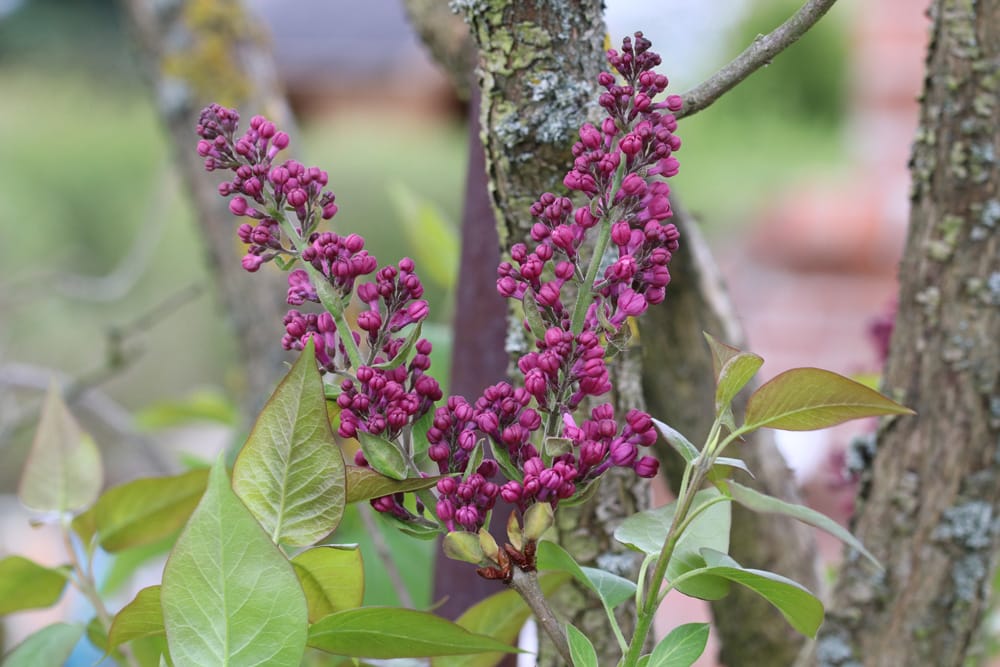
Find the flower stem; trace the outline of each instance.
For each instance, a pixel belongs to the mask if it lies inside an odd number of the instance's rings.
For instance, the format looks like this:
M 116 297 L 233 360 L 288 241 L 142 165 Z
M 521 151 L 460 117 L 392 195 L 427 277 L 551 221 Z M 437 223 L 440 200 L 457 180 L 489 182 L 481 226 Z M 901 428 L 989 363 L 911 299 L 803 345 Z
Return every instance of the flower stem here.
M 602 263 L 604 253 L 610 240 L 612 223 L 610 216 L 606 220 L 602 221 L 600 233 L 597 239 L 584 281 L 579 290 L 571 321 L 571 330 L 574 335 L 579 335 L 582 331 L 587 311 L 593 300 L 593 287 L 597 274 Z
M 565 631 L 549 605 L 542 592 L 535 571 L 526 572 L 515 566 L 512 571 L 512 577 L 508 585 L 522 597 L 534 614 L 540 626 L 552 640 L 557 650 L 567 665 L 572 665 L 573 663 Z

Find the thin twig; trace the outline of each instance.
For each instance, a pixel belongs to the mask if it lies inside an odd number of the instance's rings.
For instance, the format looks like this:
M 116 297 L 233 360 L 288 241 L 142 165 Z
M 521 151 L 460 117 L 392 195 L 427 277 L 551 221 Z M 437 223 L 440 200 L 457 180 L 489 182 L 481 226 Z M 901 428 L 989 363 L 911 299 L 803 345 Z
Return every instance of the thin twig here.
M 512 577 L 508 585 L 518 593 L 531 609 L 534 614 L 539 625 L 551 639 L 560 655 L 569 665 L 573 664 L 565 629 L 553 612 L 540 587 L 536 571 L 526 572 L 515 566 L 512 570 Z
M 678 118 L 691 115 L 706 108 L 758 69 L 770 63 L 773 58 L 800 38 L 820 20 L 837 0 L 809 0 L 792 16 L 769 34 L 757 37 L 742 53 L 702 83 L 682 94 L 684 105 L 680 111 L 675 114 Z
M 377 554 L 383 565 L 387 574 L 399 598 L 400 606 L 413 609 L 413 600 L 399 570 L 390 548 L 385 540 L 380 528 L 376 523 L 373 515 L 374 511 L 368 503 L 358 503 L 359 514 L 365 526 L 365 531 L 371 538 Z

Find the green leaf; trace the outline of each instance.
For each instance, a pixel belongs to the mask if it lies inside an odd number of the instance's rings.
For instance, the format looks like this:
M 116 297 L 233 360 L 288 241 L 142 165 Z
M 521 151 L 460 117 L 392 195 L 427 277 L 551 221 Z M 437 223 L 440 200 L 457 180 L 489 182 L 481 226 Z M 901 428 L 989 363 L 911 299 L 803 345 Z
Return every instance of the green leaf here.
M 730 533 L 731 507 L 728 502 L 717 502 L 697 514 L 676 542 L 672 556 L 667 568 L 667 581 L 672 582 L 686 572 L 702 567 L 699 551 L 705 547 L 724 552 L 728 550 Z M 676 511 L 676 502 L 655 509 L 644 511 L 628 517 L 615 531 L 614 536 L 619 542 L 650 555 L 659 556 Z M 677 589 L 689 596 L 712 600 L 722 598 L 728 591 L 728 583 L 712 576 L 702 576 L 685 580 L 678 585 Z M 689 515 L 702 505 L 716 500 L 723 495 L 715 489 L 710 487 L 697 493 L 689 511 Z
M 161 605 L 161 588 L 158 584 L 144 588 L 137 593 L 136 597 L 118 612 L 113 620 L 108 637 L 108 645 L 106 649 L 109 652 L 122 644 L 139 638 L 165 634 L 163 611 Z
M 96 504 L 90 506 L 87 510 L 75 516 L 70 524 L 72 529 L 80 539 L 84 546 L 89 546 L 97 531 L 96 518 Z
M 486 558 L 485 554 L 482 548 L 478 534 L 462 531 L 450 531 L 443 537 L 442 548 L 444 555 L 451 559 L 477 565 L 481 564 Z
M 487 597 L 468 609 L 455 622 L 470 632 L 488 635 L 507 645 L 513 645 L 523 625 L 531 615 L 531 611 L 517 592 L 513 590 L 505 590 Z M 502 657 L 502 653 L 483 653 L 474 655 L 437 657 L 432 660 L 433 667 L 494 667 Z M 539 578 L 539 586 L 547 598 L 570 579 L 570 575 L 563 572 L 542 574 Z
M 527 289 L 523 296 L 523 314 L 530 330 L 535 339 L 540 341 L 544 340 L 545 333 L 547 328 L 541 316 L 541 312 L 536 300 L 532 289 Z
M 180 400 L 166 400 L 157 402 L 142 409 L 133 416 L 134 422 L 138 428 L 145 430 L 160 430 L 196 421 L 209 421 L 231 426 L 238 423 L 238 408 L 229 396 L 218 390 L 203 389 L 193 392 Z
M 233 471 L 233 489 L 275 542 L 295 546 L 310 545 L 333 531 L 340 522 L 345 504 L 345 465 L 328 420 L 322 380 L 316 364 L 313 343 L 311 339 L 296 362 L 265 405 L 235 463 Z
M 356 502 L 393 494 L 416 491 L 433 487 L 444 476 L 438 476 L 423 478 L 413 478 L 402 480 L 391 479 L 371 469 L 348 465 L 346 469 L 346 500 L 348 504 Z
M 682 434 L 663 422 L 652 418 L 654 424 L 668 443 L 677 453 L 681 455 L 685 462 L 690 463 L 696 459 L 699 454 L 699 450 L 686 438 Z
M 718 385 L 721 373 L 727 361 L 742 353 L 742 350 L 728 344 L 722 343 L 706 332 L 702 332 L 709 346 L 712 355 L 713 363 L 713 368 L 716 385 Z
M 599 667 L 598 659 L 595 648 L 589 639 L 581 631 L 571 624 L 567 624 L 566 629 L 569 647 L 574 667 Z
M 757 389 L 750 398 L 747 405 L 744 428 L 749 430 L 764 427 L 786 430 L 812 430 L 828 427 L 853 419 L 873 416 L 916 413 L 863 385 L 833 372 L 815 368 L 795 368 L 780 374 Z
M 364 607 L 331 614 L 312 625 L 309 631 L 309 646 L 339 655 L 380 659 L 458 655 L 488 652 L 518 652 L 515 648 L 482 634 L 475 634 L 456 624 L 429 613 L 406 609 L 382 607 Z
M 427 434 L 429 430 L 433 425 L 434 411 L 433 407 L 423 414 L 411 427 L 411 443 L 414 460 L 419 463 L 428 460 L 425 455 L 430 444 L 427 438 Z
M 196 507 L 204 491 L 208 478 L 208 469 L 200 469 L 174 476 L 145 478 L 136 480 L 111 488 L 102 495 L 94 507 L 94 519 L 98 538 L 102 548 L 112 552 L 153 543 L 172 535 L 182 527 Z
M 20 482 L 19 497 L 24 505 L 34 510 L 59 514 L 80 511 L 96 501 L 103 479 L 100 452 L 90 436 L 83 432 L 64 402 L 54 381 L 50 386 L 44 402 L 38 427 Z
M 831 534 L 862 554 L 881 570 L 883 568 L 879 562 L 855 536 L 837 522 L 823 514 L 803 505 L 789 503 L 729 480 L 724 482 L 727 492 L 736 502 L 753 511 L 761 513 L 779 514 L 791 517 Z
M 304 654 L 307 623 L 307 603 L 292 567 L 232 490 L 220 455 L 213 467 L 205 494 L 177 541 L 164 569 L 161 593 L 161 602 L 171 658 L 177 667 L 211 665 L 296 665 Z
M 21 610 L 45 608 L 55 604 L 60 598 L 67 583 L 67 575 L 57 570 L 42 566 L 26 558 L 19 556 L 9 556 L 0 560 L 0 616 Z
M 389 513 L 381 512 L 373 512 L 377 522 L 393 530 L 401 532 L 411 537 L 423 540 L 434 540 L 444 531 L 441 524 L 422 517 L 404 520 Z
M 380 436 L 363 431 L 357 431 L 357 437 L 366 460 L 372 469 L 392 479 L 399 481 L 407 478 L 407 464 L 404 455 L 396 444 Z
M 742 352 L 726 361 L 718 375 L 715 401 L 717 413 L 729 406 L 734 398 L 752 378 L 763 364 L 763 358 L 752 353 Z
M 406 362 L 413 347 L 421 334 L 421 323 L 417 322 L 415 326 L 409 331 L 403 344 L 400 349 L 392 359 L 385 362 L 374 364 L 373 368 L 384 370 L 391 370 L 400 366 Z
M 744 568 L 726 554 L 708 548 L 702 549 L 701 554 L 707 566 L 707 574 L 727 579 L 751 589 L 763 597 L 776 607 L 795 630 L 809 637 L 814 637 L 823 620 L 824 612 L 821 602 L 811 593 L 798 583 L 774 573 L 753 569 Z
M 689 667 L 703 654 L 709 635 L 709 623 L 688 623 L 675 628 L 657 644 L 649 659 L 648 667 Z
M 408 239 L 408 247 L 412 247 L 421 275 L 442 286 L 450 288 L 454 285 L 459 259 L 458 235 L 456 229 L 430 200 L 420 196 L 404 184 L 398 182 L 390 185 L 389 195 L 402 223 L 402 228 Z
M 45 627 L 31 635 L 13 649 L 3 660 L 3 667 L 31 667 L 64 665 L 84 632 L 84 626 L 78 624 L 56 623 Z
M 538 542 L 536 555 L 537 567 L 541 570 L 557 570 L 569 573 L 581 584 L 595 593 L 602 602 L 612 609 L 635 595 L 636 585 L 627 579 L 603 570 L 579 566 L 570 554 L 558 544 L 547 540 Z
M 291 561 L 306 596 L 310 622 L 314 622 L 325 616 L 334 612 L 362 606 L 364 591 L 364 571 L 361 550 L 356 546 L 319 546 L 304 551 L 296 555 Z

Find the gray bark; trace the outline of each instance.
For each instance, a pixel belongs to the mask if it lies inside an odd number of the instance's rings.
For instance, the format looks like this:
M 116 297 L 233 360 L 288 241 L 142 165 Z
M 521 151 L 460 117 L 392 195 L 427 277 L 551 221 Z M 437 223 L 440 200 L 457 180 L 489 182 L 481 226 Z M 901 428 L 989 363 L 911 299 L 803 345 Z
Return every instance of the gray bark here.
M 812 657 L 816 665 L 833 666 L 963 665 L 975 656 L 977 632 L 988 604 L 1000 546 L 1000 383 L 1000 242 L 996 231 L 1000 218 L 1000 76 L 1000 1 L 935 0 L 930 8 L 933 26 L 921 116 L 911 163 L 913 182 L 910 230 L 900 273 L 901 287 L 897 319 L 884 381 L 887 393 L 918 412 L 918 416 L 887 420 L 877 433 L 875 458 L 863 481 L 860 509 L 856 517 L 856 533 L 886 567 L 881 573 L 849 554 L 835 590 L 834 605 Z

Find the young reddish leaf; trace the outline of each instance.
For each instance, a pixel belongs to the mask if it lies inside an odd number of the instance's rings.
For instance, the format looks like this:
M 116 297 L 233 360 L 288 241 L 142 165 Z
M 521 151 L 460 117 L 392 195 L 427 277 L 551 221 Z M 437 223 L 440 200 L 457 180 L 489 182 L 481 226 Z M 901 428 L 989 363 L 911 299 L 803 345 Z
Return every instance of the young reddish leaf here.
M 309 631 L 308 645 L 337 655 L 378 659 L 463 655 L 487 652 L 517 652 L 516 648 L 485 635 L 473 633 L 456 624 L 430 613 L 398 608 L 376 607 L 364 607 L 331 614 L 312 625 Z
M 407 464 L 404 455 L 396 444 L 380 436 L 363 431 L 358 431 L 357 437 L 368 464 L 376 471 L 394 480 L 403 480 L 407 478 Z
M 155 585 L 144 588 L 137 593 L 136 597 L 117 613 L 112 623 L 108 636 L 107 653 L 111 651 L 122 644 L 139 638 L 165 634 L 163 615 L 161 604 L 161 589 L 159 585 Z
M 517 592 L 512 590 L 505 590 L 488 597 L 468 609 L 456 620 L 456 624 L 473 633 L 488 635 L 499 641 L 512 646 L 517 638 L 521 628 L 531 615 L 531 611 Z M 482 653 L 473 655 L 436 657 L 432 661 L 432 667 L 494 667 L 502 657 L 502 653 Z M 550 572 L 539 575 L 539 585 L 544 595 L 548 597 L 572 578 L 566 572 Z
M 93 509 L 94 522 L 101 547 L 107 551 L 112 552 L 153 543 L 173 534 L 182 527 L 196 506 L 204 492 L 208 477 L 208 469 L 197 469 L 175 476 L 138 479 L 109 489 L 98 500 Z
M 3 667 L 35 667 L 51 665 L 64 665 L 68 660 L 76 645 L 84 634 L 84 626 L 78 624 L 57 623 L 47 626 L 29 636 L 4 657 Z
M 58 601 L 67 583 L 67 575 L 57 570 L 45 567 L 20 556 L 9 556 L 0 560 L 0 616 L 17 611 L 49 607 Z
M 414 478 L 399 480 L 391 479 L 371 469 L 348 465 L 346 469 L 346 500 L 347 504 L 393 494 L 416 491 L 433 487 L 442 476 L 438 476 L 423 478 Z
M 161 602 L 170 655 L 176 665 L 297 665 L 304 654 L 308 621 L 305 596 L 291 565 L 232 490 L 221 455 L 211 470 L 205 494 L 180 536 L 164 568 L 161 591 Z
M 716 384 L 718 384 L 721 372 L 726 363 L 732 358 L 742 353 L 742 351 L 735 347 L 724 343 L 722 343 L 706 332 L 702 332 L 709 346 L 713 360 L 713 367 Z
M 233 489 L 275 542 L 295 546 L 311 545 L 334 530 L 341 520 L 345 504 L 345 465 L 328 420 L 322 380 L 317 368 L 313 344 L 311 339 L 292 368 L 273 393 L 257 420 L 235 463 L 233 471 Z
M 38 428 L 22 476 L 19 488 L 19 497 L 24 505 L 34 510 L 59 514 L 79 511 L 90 505 L 97 497 L 103 481 L 100 453 L 90 436 L 83 432 L 63 401 L 57 386 L 53 383 L 49 388 L 42 410 Z
M 364 591 L 364 574 L 361 550 L 357 547 L 325 546 L 318 546 L 299 553 L 291 561 L 306 596 L 309 613 L 309 621 L 314 622 L 331 613 L 362 606 Z
M 759 492 L 753 489 L 729 480 L 724 483 L 724 490 L 738 503 L 755 512 L 786 515 L 822 530 L 836 537 L 866 557 L 874 564 L 881 569 L 881 564 L 863 545 L 860 541 L 841 525 L 829 517 L 806 506 L 788 503 L 779 499 Z
M 758 388 L 750 398 L 747 405 L 744 428 L 753 429 L 764 427 L 786 430 L 812 430 L 828 427 L 853 419 L 873 416 L 916 413 L 863 385 L 833 372 L 815 368 L 796 368 L 782 373 Z

